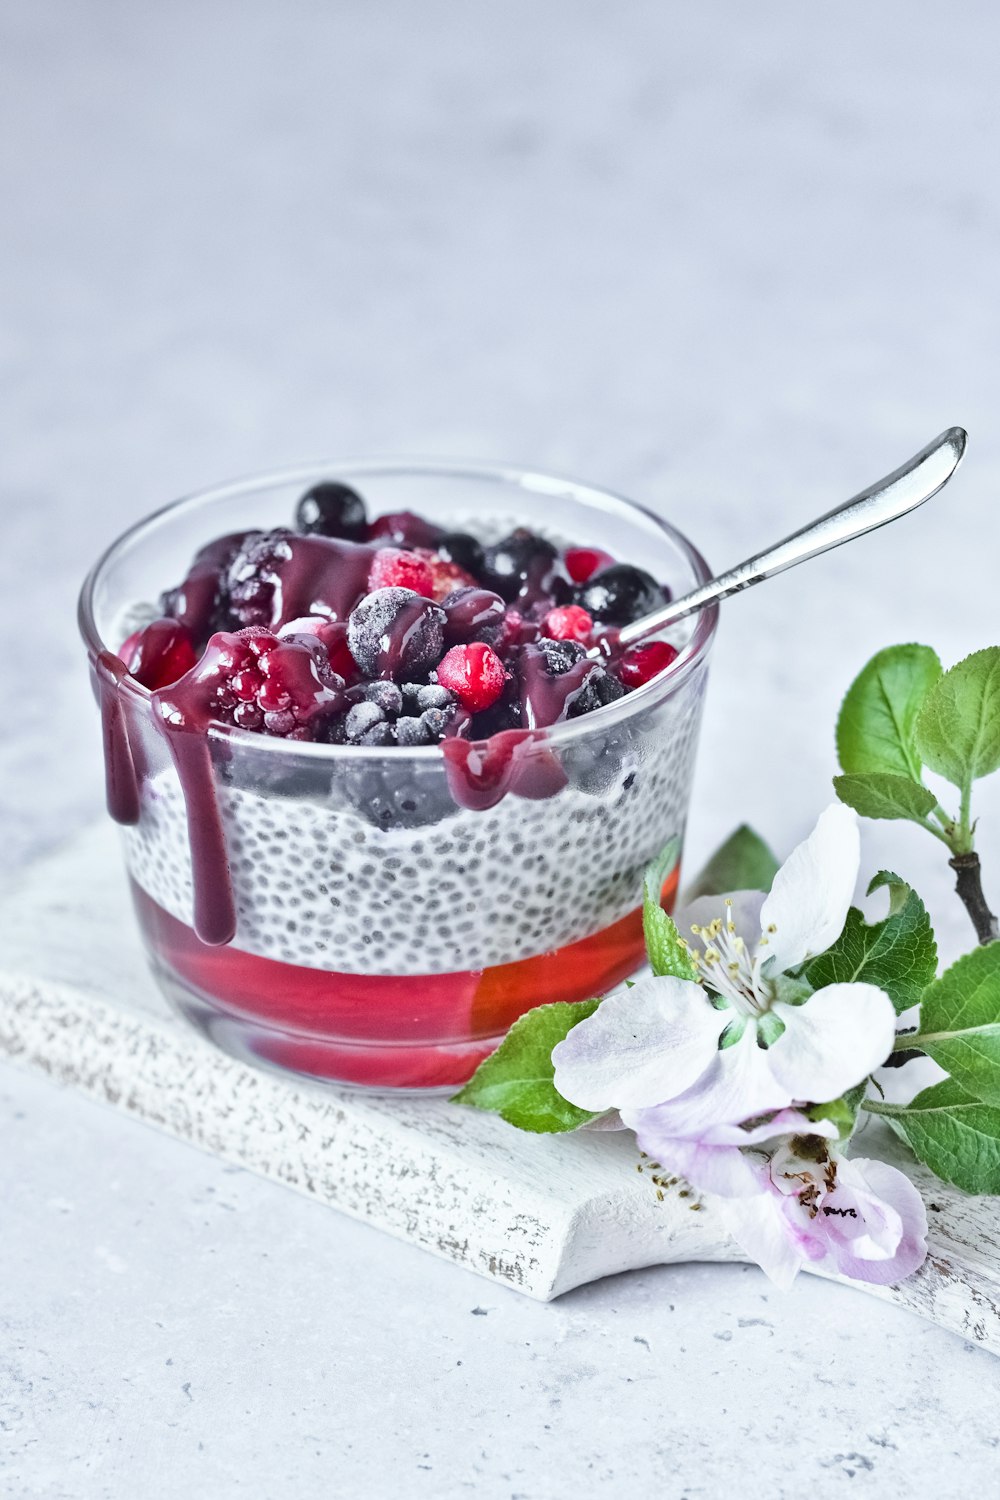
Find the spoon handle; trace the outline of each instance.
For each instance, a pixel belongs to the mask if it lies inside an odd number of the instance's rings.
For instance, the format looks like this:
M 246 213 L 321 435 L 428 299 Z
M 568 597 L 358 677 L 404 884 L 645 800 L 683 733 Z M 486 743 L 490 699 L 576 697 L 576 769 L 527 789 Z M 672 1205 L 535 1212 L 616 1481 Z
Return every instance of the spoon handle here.
M 700 588 L 619 630 L 618 641 L 627 646 L 710 604 L 727 597 L 898 518 L 928 500 L 944 486 L 956 469 L 965 451 L 967 436 L 963 428 L 951 427 L 931 442 L 901 467 L 830 512 L 771 547 L 707 582 Z

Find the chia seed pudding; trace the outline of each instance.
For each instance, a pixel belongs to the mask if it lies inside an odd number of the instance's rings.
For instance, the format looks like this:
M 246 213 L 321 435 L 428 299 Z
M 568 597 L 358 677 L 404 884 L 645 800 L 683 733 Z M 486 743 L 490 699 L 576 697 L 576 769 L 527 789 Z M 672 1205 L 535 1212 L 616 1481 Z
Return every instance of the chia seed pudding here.
M 110 810 L 120 823 L 140 923 L 161 983 L 184 1012 L 230 1052 L 327 1080 L 387 1088 L 458 1087 L 516 1017 L 533 1004 L 601 994 L 642 962 L 640 903 L 644 868 L 684 828 L 714 613 L 628 650 L 617 647 L 617 631 L 708 574 L 699 556 L 666 526 L 628 503 L 561 481 L 506 471 L 376 465 L 296 478 L 254 482 L 169 509 L 123 538 L 95 568 L 81 610 L 103 712 Z M 157 570 L 158 552 L 182 559 L 185 540 L 193 554 L 174 574 Z M 422 507 L 392 506 L 411 476 Z

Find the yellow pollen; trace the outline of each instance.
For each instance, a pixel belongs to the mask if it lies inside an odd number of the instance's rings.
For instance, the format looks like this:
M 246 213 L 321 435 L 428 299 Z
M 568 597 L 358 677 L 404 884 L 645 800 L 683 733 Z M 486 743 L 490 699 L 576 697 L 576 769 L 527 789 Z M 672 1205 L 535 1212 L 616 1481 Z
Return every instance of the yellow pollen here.
M 774 934 L 776 931 L 776 925 L 772 923 L 769 925 L 767 930 L 769 934 Z

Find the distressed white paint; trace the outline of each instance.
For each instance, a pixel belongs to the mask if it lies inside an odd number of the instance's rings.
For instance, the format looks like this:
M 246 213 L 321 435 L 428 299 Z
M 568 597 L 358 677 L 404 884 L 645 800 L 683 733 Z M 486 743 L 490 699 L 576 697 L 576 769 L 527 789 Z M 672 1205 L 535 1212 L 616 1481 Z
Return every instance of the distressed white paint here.
M 376 1096 L 301 1083 L 248 1067 L 216 1050 L 169 1010 L 146 971 L 131 920 L 114 830 L 102 822 L 38 865 L 4 898 L 0 913 L 7 938 L 0 980 L 0 1053 L 161 1129 L 542 1301 L 611 1272 L 668 1262 L 733 1260 L 741 1258 L 696 1196 L 677 1183 L 659 1199 L 627 1132 L 530 1138 L 497 1120 L 437 1099 Z M 871 1129 L 872 1150 L 887 1152 L 915 1176 L 931 1206 L 932 1250 L 921 1273 L 897 1289 L 876 1292 L 1000 1353 L 1000 1217 L 994 1200 L 972 1199 L 946 1188 L 913 1164 L 884 1130 Z

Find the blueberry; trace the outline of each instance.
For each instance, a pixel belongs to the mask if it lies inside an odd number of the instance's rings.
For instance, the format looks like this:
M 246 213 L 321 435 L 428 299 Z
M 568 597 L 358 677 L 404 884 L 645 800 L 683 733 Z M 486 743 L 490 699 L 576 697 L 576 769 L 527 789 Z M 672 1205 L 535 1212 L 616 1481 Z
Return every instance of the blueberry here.
M 447 532 L 436 541 L 435 550 L 444 560 L 452 563 L 477 578 L 484 566 L 484 550 L 480 542 L 472 535 L 464 532 Z
M 376 723 L 360 737 L 359 743 L 364 746 L 381 747 L 396 743 L 396 735 L 394 726 L 385 720 Z
M 399 686 L 391 681 L 380 680 L 364 684 L 359 691 L 359 696 L 363 700 L 377 705 L 384 715 L 396 718 L 403 710 L 403 695 Z
M 400 716 L 396 721 L 396 736 L 398 745 L 406 747 L 422 746 L 432 743 L 433 738 L 431 730 L 428 725 L 424 723 L 421 717 L 407 716 Z
M 364 701 L 352 706 L 346 716 L 344 724 L 345 732 L 349 740 L 358 741 L 377 724 L 385 722 L 385 716 L 381 708 L 375 703 Z
M 416 704 L 421 712 L 430 709 L 441 709 L 450 706 L 454 701 L 454 695 L 445 687 L 435 684 L 420 686 L 416 695 Z
M 647 572 L 630 564 L 615 564 L 600 572 L 575 590 L 575 601 L 590 613 L 593 619 L 608 624 L 622 625 L 637 620 L 661 607 L 664 601 L 664 592 L 660 584 Z
M 351 487 L 336 481 L 324 481 L 314 486 L 304 494 L 298 503 L 295 515 L 296 527 L 300 532 L 315 533 L 329 537 L 357 541 L 364 540 L 367 528 L 367 519 L 364 501 Z
M 550 572 L 557 557 L 556 548 L 544 538 L 525 528 L 518 528 L 502 541 L 486 549 L 482 571 L 482 580 L 487 587 L 493 590 L 509 602 L 515 600 L 529 579 L 536 583 L 541 583 L 543 576 Z
M 420 716 L 420 720 L 424 725 L 430 736 L 431 742 L 439 742 L 443 737 L 448 724 L 453 715 L 453 708 L 433 708 L 425 710 Z
M 418 674 L 436 664 L 443 654 L 445 613 L 441 607 L 404 588 L 392 587 L 376 590 L 362 599 L 349 616 L 347 638 L 351 656 L 367 677 L 393 678 Z

